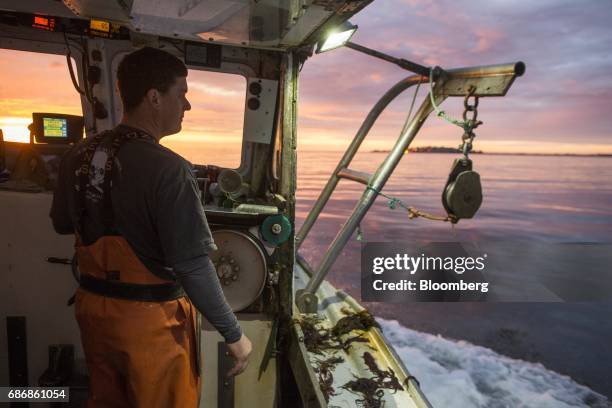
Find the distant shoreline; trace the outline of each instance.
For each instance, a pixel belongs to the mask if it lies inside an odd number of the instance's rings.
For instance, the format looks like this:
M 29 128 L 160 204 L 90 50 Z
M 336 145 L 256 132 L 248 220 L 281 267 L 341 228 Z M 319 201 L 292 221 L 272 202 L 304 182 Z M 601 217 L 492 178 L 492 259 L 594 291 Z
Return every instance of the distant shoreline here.
M 604 157 L 611 158 L 612 154 L 589 154 L 567 153 L 540 153 L 498 152 L 493 152 L 473 151 L 469 154 L 497 155 L 504 156 L 542 156 L 565 157 Z M 462 152 L 458 149 L 443 147 L 419 147 L 417 148 L 410 148 L 406 153 L 432 153 L 455 154 L 459 154 Z M 369 153 L 389 153 L 389 150 L 373 150 Z

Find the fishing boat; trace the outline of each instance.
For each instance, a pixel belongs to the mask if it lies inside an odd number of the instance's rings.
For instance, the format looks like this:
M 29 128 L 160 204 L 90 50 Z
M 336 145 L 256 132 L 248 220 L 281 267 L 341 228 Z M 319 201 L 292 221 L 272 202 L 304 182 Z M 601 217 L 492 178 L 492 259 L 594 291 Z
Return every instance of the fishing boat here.
M 325 280 L 326 274 L 376 198 L 428 116 L 448 97 L 475 98 L 505 95 L 516 77 L 524 73 L 522 62 L 451 69 L 425 66 L 373 50 L 348 41 L 355 28 L 348 21 L 372 0 L 149 1 L 55 0 L 0 0 L 0 48 L 66 56 L 68 70 L 81 99 L 82 115 L 70 115 L 60 112 L 32 112 L 30 143 L 0 141 L 0 226 L 0 265 L 4 278 L 0 290 L 0 314 L 5 327 L 0 333 L 0 386 L 70 387 L 70 406 L 80 406 L 87 397 L 87 374 L 74 310 L 66 303 L 80 283 L 72 237 L 55 234 L 48 216 L 60 156 L 82 138 L 113 127 L 121 120 L 121 103 L 115 87 L 116 66 L 126 54 L 142 46 L 158 47 L 182 59 L 189 69 L 234 74 L 246 79 L 244 118 L 240 165 L 236 168 L 221 168 L 212 163 L 194 163 L 207 217 L 219 250 L 211 254 L 226 296 L 254 347 L 248 370 L 229 381 L 224 375 L 233 364 L 222 338 L 204 320 L 201 331 L 202 407 L 430 407 L 413 372 L 400 360 L 371 315 L 355 299 Z M 385 93 L 365 119 L 300 230 L 296 231 L 295 216 L 298 79 L 301 67 L 320 52 L 344 45 L 413 72 Z M 352 168 L 350 163 L 378 117 L 395 97 L 420 84 L 431 90 L 404 127 L 374 175 Z M 298 253 L 341 178 L 364 184 L 364 193 L 316 268 L 310 265 Z M 471 211 L 449 201 L 449 212 Z

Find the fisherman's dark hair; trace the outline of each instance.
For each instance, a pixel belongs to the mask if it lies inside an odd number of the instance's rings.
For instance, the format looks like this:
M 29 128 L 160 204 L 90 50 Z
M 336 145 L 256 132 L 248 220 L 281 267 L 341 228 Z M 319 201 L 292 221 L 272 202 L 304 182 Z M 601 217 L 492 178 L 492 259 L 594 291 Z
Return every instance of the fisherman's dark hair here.
M 145 47 L 127 55 L 119 64 L 117 74 L 118 86 L 123 106 L 125 112 L 129 112 L 139 105 L 142 100 L 150 89 L 156 89 L 164 94 L 174 83 L 177 77 L 186 77 L 188 72 L 186 67 L 182 61 L 167 52 L 155 48 Z

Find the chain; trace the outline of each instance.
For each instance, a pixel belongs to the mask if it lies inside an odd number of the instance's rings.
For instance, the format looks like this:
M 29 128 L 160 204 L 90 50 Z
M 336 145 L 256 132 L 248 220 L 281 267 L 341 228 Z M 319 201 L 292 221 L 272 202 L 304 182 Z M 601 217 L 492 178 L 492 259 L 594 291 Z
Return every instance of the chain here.
M 437 105 L 433 93 L 433 68 L 430 69 L 429 83 L 430 87 L 429 91 L 429 95 L 432 106 L 438 117 L 440 117 L 450 123 L 461 127 L 464 131 L 462 138 L 462 143 L 459 147 L 467 160 L 468 155 L 472 148 L 472 144 L 475 137 L 473 130 L 484 122 L 477 120 L 478 113 L 477 106 L 478 108 L 479 97 L 475 95 L 476 87 L 473 85 L 470 86 L 464 100 L 464 111 L 462 116 L 463 121 L 449 117 L 444 110 L 441 110 Z M 473 104 L 470 104 L 470 98 L 473 98 Z M 468 112 L 472 112 L 472 116 L 468 117 Z
M 477 88 L 471 85 L 464 99 L 463 125 L 464 133 L 462 137 L 462 144 L 459 146 L 466 160 L 468 158 L 469 153 L 472 149 L 473 143 L 475 136 L 473 130 L 484 122 L 477 120 L 478 112 L 479 97 L 474 95 Z M 473 98 L 473 104 L 470 104 L 470 98 Z M 467 117 L 469 113 L 471 113 L 471 117 Z
M 478 112 L 479 97 L 475 95 L 476 87 L 472 85 L 469 88 L 467 93 L 464 98 L 464 110 L 462 116 L 463 121 L 451 118 L 442 110 L 437 105 L 433 93 L 433 67 L 430 71 L 429 84 L 430 85 L 429 94 L 431 104 L 438 117 L 440 117 L 450 123 L 461 127 L 464 131 L 462 138 L 462 143 L 459 147 L 466 159 L 472 149 L 473 141 L 475 137 L 474 130 L 484 122 L 477 120 Z M 386 194 L 376 189 L 372 186 L 368 184 L 367 189 L 371 190 L 389 200 L 387 204 L 388 208 L 393 209 L 400 207 L 407 211 L 409 219 L 421 217 L 426 219 L 445 222 L 450 222 L 453 228 L 453 233 L 456 234 L 454 227 L 458 220 L 454 215 L 440 216 L 433 215 L 409 206 L 401 200 Z M 356 229 L 358 241 L 364 241 L 364 235 L 360 224 L 358 224 Z M 470 104 L 470 98 L 474 101 Z

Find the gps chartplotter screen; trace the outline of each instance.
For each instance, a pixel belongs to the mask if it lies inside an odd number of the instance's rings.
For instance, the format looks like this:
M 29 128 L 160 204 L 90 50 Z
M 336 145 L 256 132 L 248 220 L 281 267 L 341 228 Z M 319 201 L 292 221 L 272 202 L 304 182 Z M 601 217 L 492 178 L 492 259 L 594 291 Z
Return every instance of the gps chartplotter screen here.
M 32 130 L 37 143 L 49 143 L 68 144 L 78 142 L 83 136 L 83 117 L 79 116 L 55 113 L 33 113 L 33 123 Z
M 63 138 L 67 138 L 68 134 L 67 129 L 67 119 L 61 118 L 53 118 L 43 117 L 43 137 Z

